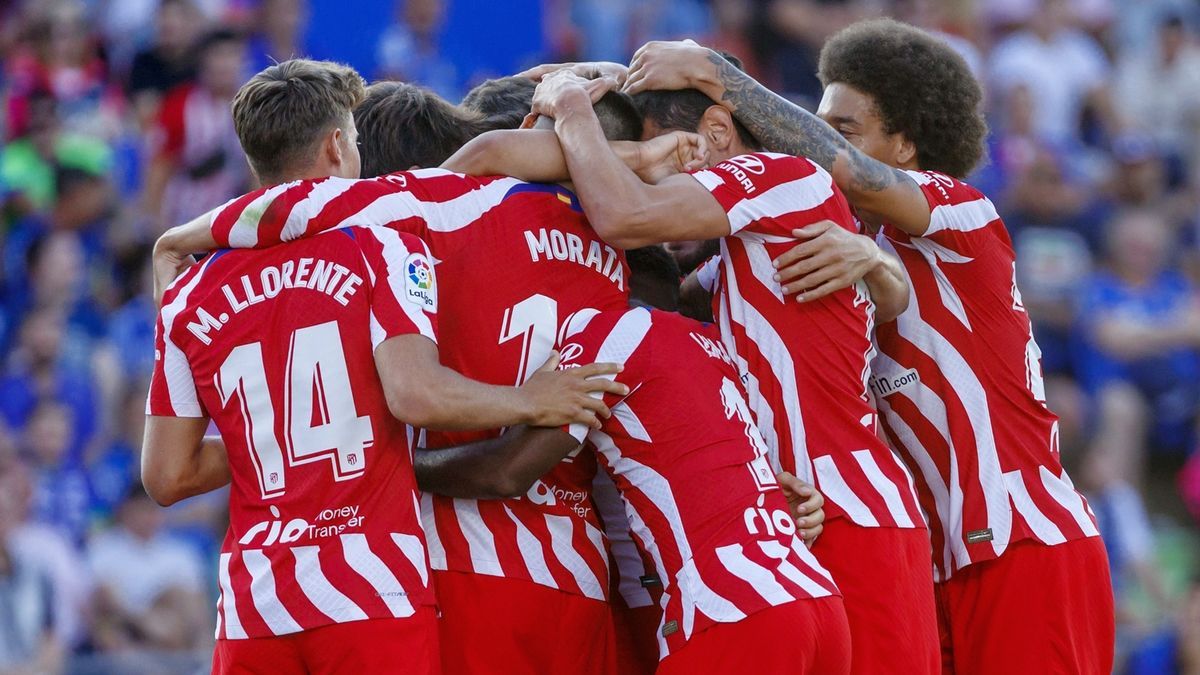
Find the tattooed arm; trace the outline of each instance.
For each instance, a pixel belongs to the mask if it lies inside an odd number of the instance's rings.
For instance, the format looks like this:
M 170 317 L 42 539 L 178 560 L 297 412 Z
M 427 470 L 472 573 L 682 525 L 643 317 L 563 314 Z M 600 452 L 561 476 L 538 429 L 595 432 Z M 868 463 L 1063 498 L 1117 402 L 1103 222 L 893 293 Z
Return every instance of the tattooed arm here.
M 641 48 L 633 59 L 625 90 L 631 93 L 648 90 L 695 88 L 726 107 L 771 151 L 807 157 L 828 171 L 853 205 L 861 212 L 879 217 L 912 234 L 922 235 L 930 224 L 930 207 L 919 187 L 908 174 L 866 155 L 821 119 L 771 91 L 734 66 L 716 52 L 690 41 L 676 42 L 651 42 Z

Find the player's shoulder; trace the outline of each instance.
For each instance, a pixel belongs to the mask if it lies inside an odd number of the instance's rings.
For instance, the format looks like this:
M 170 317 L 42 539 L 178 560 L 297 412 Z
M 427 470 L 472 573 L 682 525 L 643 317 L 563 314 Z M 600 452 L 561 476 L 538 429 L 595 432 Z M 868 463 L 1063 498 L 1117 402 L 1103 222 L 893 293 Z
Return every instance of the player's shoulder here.
M 627 355 L 645 343 L 657 321 L 661 322 L 660 312 L 642 307 L 609 310 L 583 309 L 568 316 L 561 326 L 558 337 L 564 363 L 585 353 L 599 351 L 602 357 L 606 352 L 622 352 Z
M 943 173 L 932 171 L 924 171 L 908 170 L 904 172 L 911 177 L 930 199 L 932 205 L 953 205 L 980 200 L 987 200 L 986 196 L 975 187 L 966 182 Z

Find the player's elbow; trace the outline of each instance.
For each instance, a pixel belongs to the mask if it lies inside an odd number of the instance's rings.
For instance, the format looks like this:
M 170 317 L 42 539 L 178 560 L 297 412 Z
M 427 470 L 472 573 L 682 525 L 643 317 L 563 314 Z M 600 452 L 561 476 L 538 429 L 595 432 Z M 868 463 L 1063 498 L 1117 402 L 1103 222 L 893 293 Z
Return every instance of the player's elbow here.
M 439 429 L 445 426 L 442 413 L 444 406 L 439 404 L 437 397 L 430 394 L 429 388 L 413 387 L 389 387 L 384 391 L 389 410 L 396 419 L 412 426 L 427 429 Z
M 489 175 L 493 173 L 489 160 L 496 151 L 497 139 L 495 130 L 475 137 L 442 163 L 441 168 L 468 175 Z
M 143 487 L 147 494 L 160 506 L 167 507 L 179 502 L 189 496 L 185 473 L 181 471 L 171 471 L 166 467 L 158 467 L 151 464 L 142 467 L 142 481 Z
M 628 250 L 655 244 L 657 240 L 647 234 L 653 231 L 653 221 L 649 213 L 640 200 L 628 199 L 611 199 L 606 204 L 586 211 L 589 222 L 600 237 L 607 243 L 617 248 Z
M 909 303 L 909 295 L 906 288 L 904 293 L 895 293 L 892 297 L 884 299 L 876 304 L 876 308 L 875 319 L 876 323 L 886 323 L 896 319 L 907 310 Z

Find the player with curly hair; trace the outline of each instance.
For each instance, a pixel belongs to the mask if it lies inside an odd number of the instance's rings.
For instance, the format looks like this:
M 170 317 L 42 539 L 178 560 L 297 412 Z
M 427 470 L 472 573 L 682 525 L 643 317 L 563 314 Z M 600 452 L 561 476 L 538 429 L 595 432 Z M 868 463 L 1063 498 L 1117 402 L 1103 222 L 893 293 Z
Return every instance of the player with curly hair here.
M 634 56 L 626 90 L 697 89 L 723 105 L 771 151 L 806 156 L 829 171 L 875 239 L 817 236 L 775 261 L 785 292 L 805 301 L 836 291 L 883 250 L 899 255 L 911 288 L 909 308 L 895 320 L 878 325 L 870 384 L 886 438 L 910 469 L 933 540 L 933 567 L 944 672 L 980 674 L 1026 672 L 1110 673 L 1114 642 L 1113 598 L 1105 552 L 1090 509 L 1060 465 L 1057 418 L 1046 406 L 1038 347 L 1015 280 L 1015 258 L 1008 232 L 990 200 L 962 180 L 981 160 L 987 128 L 980 111 L 981 89 L 962 59 L 941 39 L 891 19 L 856 23 L 831 38 L 822 51 L 818 70 L 825 91 L 816 116 L 774 94 L 711 50 L 691 42 L 649 43 Z M 855 673 L 919 672 L 896 657 L 908 634 L 899 603 L 888 613 L 885 588 L 873 616 L 852 610 L 861 606 L 846 588 L 863 588 L 885 560 L 840 564 L 845 557 L 861 557 L 853 539 L 839 540 L 828 529 L 813 553 L 837 575 L 850 618 Z M 821 485 L 829 502 L 838 494 Z

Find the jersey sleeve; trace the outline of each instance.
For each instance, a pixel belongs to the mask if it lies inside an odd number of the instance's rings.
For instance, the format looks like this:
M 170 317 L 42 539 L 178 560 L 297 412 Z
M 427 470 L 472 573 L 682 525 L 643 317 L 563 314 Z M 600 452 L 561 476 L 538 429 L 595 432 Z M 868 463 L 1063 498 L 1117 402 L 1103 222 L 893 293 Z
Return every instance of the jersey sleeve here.
M 906 171 L 908 175 L 918 184 L 930 207 L 930 224 L 923 237 L 957 252 L 963 253 L 982 244 L 983 238 L 991 235 L 989 226 L 1001 220 L 991 200 L 970 185 L 936 172 Z
M 352 226 L 376 227 L 385 226 L 423 233 L 429 230 L 452 231 L 469 225 L 501 201 L 519 180 L 502 177 L 471 177 L 439 169 L 424 169 L 390 174 L 370 179 L 347 179 L 334 177 L 283 184 L 254 192 L 229 202 L 213 214 L 212 231 L 218 246 L 238 248 L 265 247 L 334 229 Z
M 807 159 L 775 153 L 754 153 L 731 158 L 709 169 L 692 172 L 692 176 L 712 194 L 728 215 L 732 235 L 744 231 L 790 237 L 792 228 L 779 225 L 777 219 L 785 215 L 800 213 L 811 217 L 811 222 L 828 219 L 844 222 L 849 214 L 837 211 L 832 177 Z
M 176 317 L 182 312 L 186 295 L 183 291 L 201 266 L 197 265 L 171 286 L 164 295 L 163 306 L 156 321 L 155 336 L 155 359 L 147 401 L 146 415 L 195 418 L 208 416 L 199 399 L 198 392 L 187 356 L 177 343 L 173 331 Z
M 612 312 L 598 313 L 594 310 L 583 310 L 569 317 L 563 327 L 559 348 L 561 359 L 559 371 L 596 363 L 617 363 L 625 367 L 620 373 L 603 377 L 625 384 L 631 392 L 621 399 L 610 395 L 606 401 L 618 423 L 623 416 L 619 410 L 636 391 L 643 377 L 636 363 L 630 361 L 635 354 L 645 354 L 648 348 L 648 337 L 652 322 L 652 313 L 644 308 L 635 308 L 622 313 Z M 582 424 L 573 424 L 564 429 L 581 443 L 586 437 L 590 429 Z M 605 422 L 606 427 L 614 422 L 610 419 Z M 592 394 L 599 399 L 600 394 Z
M 411 234 L 397 232 L 389 228 L 353 228 L 354 235 L 361 248 L 371 282 L 371 331 L 372 347 L 376 348 L 387 339 L 401 335 L 414 334 L 423 335 L 437 342 L 437 284 L 433 259 L 423 241 Z

